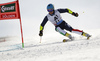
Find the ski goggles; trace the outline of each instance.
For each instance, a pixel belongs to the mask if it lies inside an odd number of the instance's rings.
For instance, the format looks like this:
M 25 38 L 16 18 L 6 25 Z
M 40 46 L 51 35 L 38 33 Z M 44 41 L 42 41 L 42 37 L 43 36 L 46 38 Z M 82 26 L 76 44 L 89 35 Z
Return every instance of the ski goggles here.
M 51 12 L 53 11 L 53 9 L 49 9 L 46 11 Z

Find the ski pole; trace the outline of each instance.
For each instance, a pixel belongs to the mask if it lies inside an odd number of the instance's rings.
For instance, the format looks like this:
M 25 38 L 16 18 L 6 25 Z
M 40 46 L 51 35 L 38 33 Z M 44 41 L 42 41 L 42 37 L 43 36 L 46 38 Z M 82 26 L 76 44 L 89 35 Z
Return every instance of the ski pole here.
M 40 42 L 41 44 L 42 37 L 41 35 L 40 38 Z

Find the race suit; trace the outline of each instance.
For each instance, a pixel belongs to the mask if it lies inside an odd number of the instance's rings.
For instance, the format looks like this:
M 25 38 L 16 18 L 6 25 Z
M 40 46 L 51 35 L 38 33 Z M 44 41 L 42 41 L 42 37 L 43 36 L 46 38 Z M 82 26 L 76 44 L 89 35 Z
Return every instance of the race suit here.
M 66 9 L 58 9 L 53 11 L 55 12 L 51 15 L 48 13 L 45 17 L 40 26 L 40 31 L 42 31 L 44 27 L 48 20 L 55 26 L 55 30 L 62 34 L 63 35 L 64 35 L 68 32 L 64 31 L 64 29 L 70 31 L 70 32 L 74 32 L 80 34 L 81 36 L 82 33 L 83 32 L 77 29 L 73 29 L 70 25 L 67 25 L 69 24 L 65 22 L 62 18 L 60 14 L 61 13 L 65 13 L 66 12 L 70 14 L 71 14 L 75 13 L 73 12 L 69 9 L 68 8 Z

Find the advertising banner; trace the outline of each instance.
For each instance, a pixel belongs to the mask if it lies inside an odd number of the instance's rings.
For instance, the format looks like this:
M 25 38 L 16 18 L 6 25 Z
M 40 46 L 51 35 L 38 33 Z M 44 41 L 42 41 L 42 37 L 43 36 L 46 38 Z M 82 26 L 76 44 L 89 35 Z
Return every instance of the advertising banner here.
M 20 17 L 18 4 L 18 1 L 13 1 L 15 2 L 3 3 L 5 4 L 0 4 L 0 20 L 9 19 L 19 19 Z

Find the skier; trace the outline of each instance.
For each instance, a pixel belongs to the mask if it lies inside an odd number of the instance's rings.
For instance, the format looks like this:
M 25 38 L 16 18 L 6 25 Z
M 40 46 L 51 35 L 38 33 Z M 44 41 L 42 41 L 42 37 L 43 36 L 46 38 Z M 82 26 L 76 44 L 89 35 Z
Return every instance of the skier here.
M 40 26 L 40 29 L 39 36 L 43 36 L 43 31 L 44 27 L 48 20 L 52 23 L 54 24 L 55 28 L 56 31 L 67 37 L 72 40 L 73 40 L 73 36 L 72 38 L 71 34 L 67 33 L 69 32 L 64 31 L 64 29 L 73 33 L 78 33 L 76 34 L 82 35 L 86 37 L 87 37 L 88 40 L 90 36 L 91 37 L 90 35 L 80 30 L 72 28 L 69 24 L 64 21 L 61 16 L 60 13 L 65 13 L 66 12 L 76 17 L 78 17 L 78 13 L 73 12 L 69 9 L 68 8 L 64 9 L 59 9 L 55 10 L 54 7 L 54 5 L 52 4 L 48 4 L 47 7 L 47 11 L 49 12 L 45 17 Z

